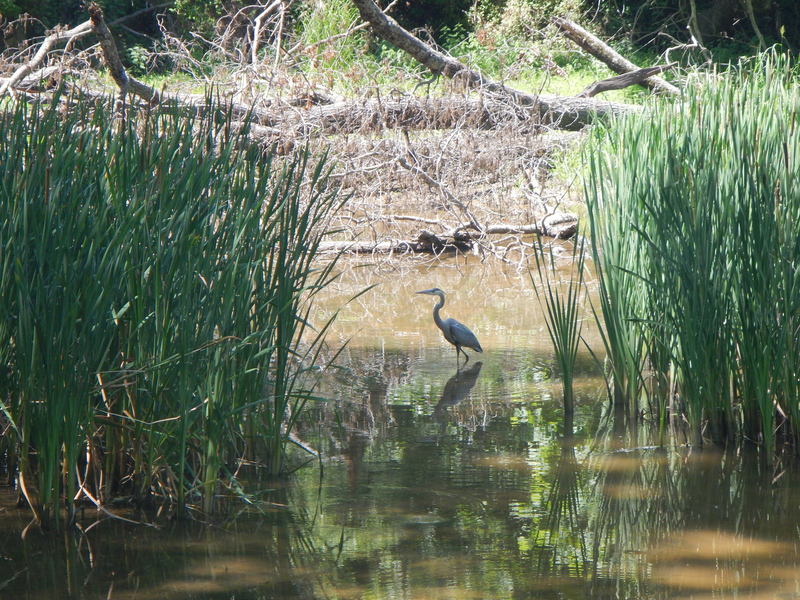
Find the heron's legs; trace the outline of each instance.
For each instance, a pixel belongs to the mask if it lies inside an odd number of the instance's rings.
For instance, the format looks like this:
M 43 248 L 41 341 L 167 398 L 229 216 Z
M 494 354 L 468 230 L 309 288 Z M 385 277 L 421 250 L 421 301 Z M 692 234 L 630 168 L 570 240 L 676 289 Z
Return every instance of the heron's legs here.
M 461 349 L 460 345 L 456 345 L 457 359 L 457 365 L 460 369 L 459 360 L 460 358 L 459 353 L 463 354 L 465 356 L 465 360 L 464 365 L 466 365 L 469 360 L 469 357 L 463 349 Z

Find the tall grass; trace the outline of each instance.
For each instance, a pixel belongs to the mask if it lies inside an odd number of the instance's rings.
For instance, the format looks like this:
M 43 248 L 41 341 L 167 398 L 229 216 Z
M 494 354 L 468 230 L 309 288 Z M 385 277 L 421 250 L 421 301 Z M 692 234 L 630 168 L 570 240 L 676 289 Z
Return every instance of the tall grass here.
M 259 458 L 272 476 L 282 473 L 289 429 L 312 392 L 300 375 L 313 365 L 321 337 L 313 334 L 301 342 L 313 294 L 331 280 L 332 263 L 320 270 L 312 264 L 335 193 L 326 184 L 324 161 L 314 162 L 303 152 L 281 161 L 251 149 L 242 133 L 234 133 L 229 116 L 220 110 L 206 118 L 180 117 L 174 112 L 147 115 L 118 129 L 104 110 L 79 109 L 64 116 L 56 104 L 34 108 L 20 103 L 0 116 L 0 325 L 0 409 L 14 441 L 4 440 L 16 458 L 18 486 L 41 523 L 60 525 L 64 504 L 71 513 L 77 499 L 104 502 L 114 497 L 167 500 L 180 509 L 193 502 L 210 512 L 224 482 L 236 490 L 235 474 L 240 458 Z
M 699 442 L 703 430 L 717 443 L 727 443 L 741 434 L 774 449 L 778 427 L 796 436 L 800 419 L 800 153 L 797 143 L 800 95 L 789 60 L 771 53 L 706 80 L 676 106 L 662 104 L 651 107 L 646 116 L 621 121 L 597 139 L 590 152 L 587 191 L 594 254 L 601 282 L 600 307 L 614 382 L 623 399 L 638 407 L 643 389 L 660 415 L 685 413 Z
M 584 269 L 585 257 L 585 242 L 583 237 L 574 244 L 569 271 L 566 275 L 559 269 L 551 247 L 548 251 L 538 238 L 535 250 L 536 278 L 532 278 L 533 287 L 540 305 L 544 313 L 546 326 L 554 349 L 556 360 L 561 371 L 564 411 L 571 431 L 571 418 L 574 413 L 574 393 L 573 388 L 575 365 L 577 353 L 581 338 L 582 322 L 580 318 L 581 305 L 585 295 Z

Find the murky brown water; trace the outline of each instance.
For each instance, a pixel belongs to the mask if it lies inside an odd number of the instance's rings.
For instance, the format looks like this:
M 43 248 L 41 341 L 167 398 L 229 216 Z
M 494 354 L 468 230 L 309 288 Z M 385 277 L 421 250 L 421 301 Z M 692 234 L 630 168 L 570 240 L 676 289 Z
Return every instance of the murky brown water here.
M 299 434 L 324 452 L 323 471 L 310 464 L 289 485 L 262 494 L 273 504 L 211 527 L 177 522 L 154 530 L 106 520 L 94 525 L 87 511 L 83 532 L 48 538 L 31 529 L 20 539 L 29 516 L 0 499 L 0 598 L 235 599 L 298 598 L 368 599 L 635 598 L 800 598 L 800 473 L 763 463 L 749 453 L 655 446 L 644 430 L 626 431 L 607 414 L 604 387 L 591 357 L 581 354 L 573 435 L 563 429 L 559 385 L 539 308 L 526 274 L 475 265 L 456 267 L 453 261 L 446 266 L 350 270 L 328 295 L 319 320 L 368 283 L 382 284 L 344 309 L 331 337 L 331 346 L 350 338 L 339 369 L 332 369 L 324 391 L 336 400 L 318 405 Z M 457 373 L 454 350 L 442 340 L 431 319 L 432 298 L 412 293 L 435 285 L 449 292 L 444 312 L 470 325 L 486 350 Z

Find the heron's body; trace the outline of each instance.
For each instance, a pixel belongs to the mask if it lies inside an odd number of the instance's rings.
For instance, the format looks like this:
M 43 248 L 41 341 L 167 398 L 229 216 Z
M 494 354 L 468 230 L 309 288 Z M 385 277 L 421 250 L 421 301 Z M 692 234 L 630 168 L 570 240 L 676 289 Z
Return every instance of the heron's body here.
M 439 301 L 435 306 L 433 310 L 433 316 L 435 324 L 439 327 L 447 341 L 455 346 L 457 355 L 457 364 L 459 357 L 459 353 L 463 353 L 466 358 L 465 363 L 469 361 L 469 357 L 462 348 L 468 348 L 480 353 L 482 349 L 478 340 L 474 333 L 467 327 L 458 321 L 452 318 L 442 319 L 439 312 L 445 303 L 445 295 L 443 291 L 438 288 L 433 288 L 429 290 L 424 290 L 416 293 L 438 296 Z

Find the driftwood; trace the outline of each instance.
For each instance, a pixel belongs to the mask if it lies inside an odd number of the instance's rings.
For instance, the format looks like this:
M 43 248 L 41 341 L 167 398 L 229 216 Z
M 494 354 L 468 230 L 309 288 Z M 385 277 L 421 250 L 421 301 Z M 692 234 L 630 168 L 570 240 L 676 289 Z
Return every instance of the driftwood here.
M 10 78 L 0 78 L 0 87 L 7 86 L 6 89 L 12 89 L 15 91 L 21 91 L 25 92 L 42 88 L 41 83 L 57 76 L 61 78 L 67 71 L 59 66 L 51 65 L 25 75 L 15 77 L 16 71 Z
M 321 243 L 320 250 L 324 252 L 363 254 L 394 254 L 425 253 L 440 254 L 450 252 L 467 252 L 473 249 L 476 241 L 482 240 L 488 235 L 506 234 L 525 235 L 540 235 L 557 239 L 568 239 L 574 236 L 577 230 L 577 219 L 573 214 L 556 212 L 544 218 L 538 223 L 522 225 L 501 224 L 488 226 L 478 231 L 473 231 L 474 227 L 469 223 L 456 228 L 444 236 L 435 234 L 425 229 L 421 230 L 416 240 L 368 241 L 326 241 Z
M 595 36 L 579 25 L 567 19 L 560 17 L 555 17 L 553 22 L 564 34 L 568 38 L 585 51 L 602 61 L 613 71 L 620 74 L 626 74 L 640 71 L 639 67 L 625 58 Z M 655 91 L 673 95 L 681 93 L 677 87 L 658 77 L 653 74 L 643 79 L 641 83 Z M 673 65 L 668 65 L 660 68 L 660 73 Z M 640 82 L 635 81 L 628 85 Z
M 437 255 L 446 253 L 467 252 L 472 248 L 468 242 L 444 238 L 426 230 L 422 230 L 419 234 L 417 240 L 410 241 L 394 240 L 376 242 L 358 241 L 325 241 L 320 244 L 320 251 L 324 253 L 377 254 L 413 254 L 424 253 Z
M 378 131 L 386 129 L 451 129 L 457 127 L 480 129 L 494 129 L 504 125 L 529 123 L 535 126 L 539 112 L 535 107 L 514 105 L 491 97 L 469 98 L 458 96 L 442 98 L 409 96 L 396 100 L 348 100 L 329 105 L 313 107 L 296 115 L 303 122 L 298 126 L 306 133 L 317 131 L 324 133 L 345 133 L 357 131 Z
M 599 116 L 625 114 L 640 111 L 638 107 L 625 104 L 598 101 L 585 98 L 566 98 L 557 96 L 532 94 L 513 89 L 485 77 L 479 72 L 469 68 L 459 61 L 436 50 L 404 29 L 392 18 L 382 12 L 372 0 L 352 0 L 358 9 L 363 20 L 367 21 L 378 36 L 409 54 L 434 74 L 457 79 L 472 89 L 506 98 L 521 106 L 532 107 L 537 110 L 543 123 L 564 129 L 573 130 L 580 129 L 590 123 Z
M 0 85 L 0 98 L 10 89 L 12 89 L 20 82 L 41 65 L 53 47 L 60 42 L 67 40 L 74 40 L 84 36 L 91 32 L 91 24 L 87 21 L 71 29 L 57 29 L 45 38 L 41 45 L 31 60 L 17 68 L 13 74 Z

